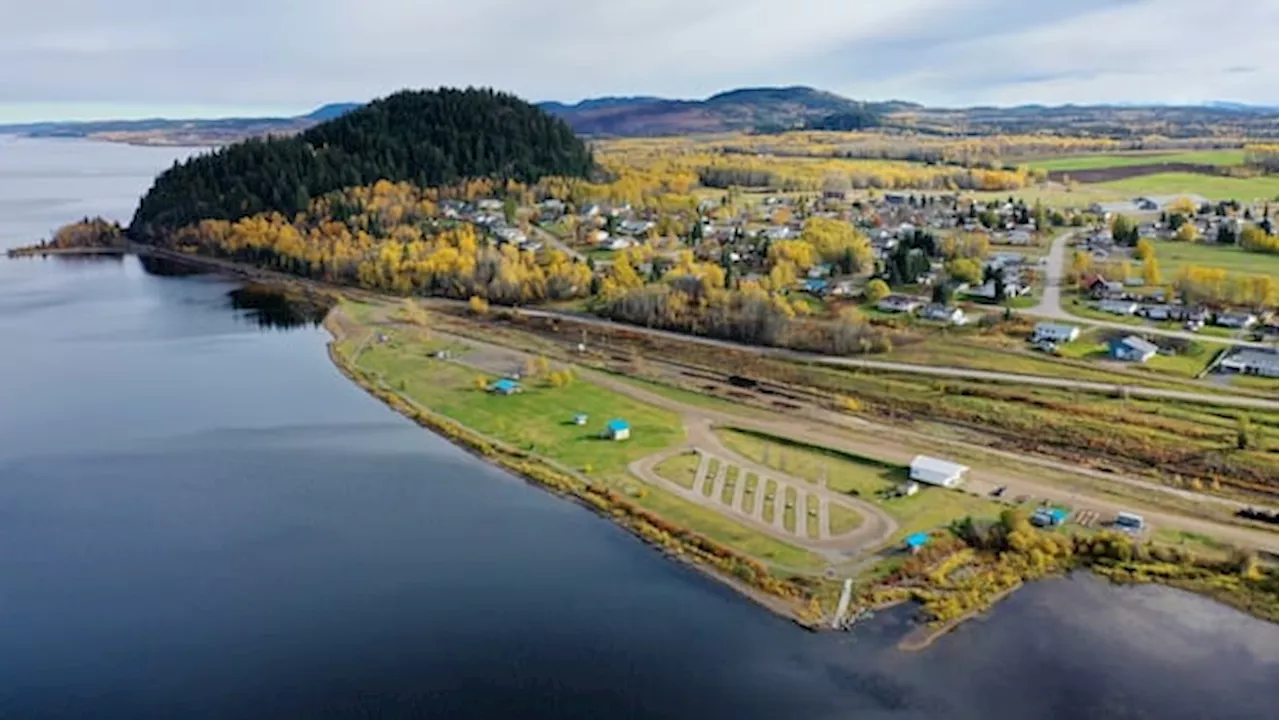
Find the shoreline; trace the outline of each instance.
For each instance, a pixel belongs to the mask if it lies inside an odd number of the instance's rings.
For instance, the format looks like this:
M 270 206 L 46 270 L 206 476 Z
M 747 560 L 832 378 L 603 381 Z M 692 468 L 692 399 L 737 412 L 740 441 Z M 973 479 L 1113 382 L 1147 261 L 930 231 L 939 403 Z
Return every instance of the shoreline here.
M 393 391 L 382 389 L 339 352 L 338 345 L 349 337 L 335 314 L 342 311 L 336 307 L 328 313 L 322 325 L 332 338 L 326 344 L 326 351 L 332 363 L 346 378 L 393 410 L 427 430 L 483 461 L 521 478 L 528 484 L 572 502 L 605 519 L 647 545 L 659 551 L 669 560 L 677 562 L 735 591 L 771 613 L 812 632 L 819 632 L 824 626 L 822 617 L 807 618 L 799 605 L 799 599 L 783 597 L 745 583 L 699 559 L 657 543 L 628 524 L 618 521 L 618 517 L 568 489 L 553 487 L 529 471 L 529 466 L 504 459 L 503 455 L 483 452 L 486 447 L 491 449 L 500 446 L 498 442 L 428 409 L 424 412 L 413 407 Z M 534 458 L 535 462 L 550 465 L 544 459 Z
M 611 490 L 599 488 L 585 491 L 574 486 L 582 480 L 556 463 L 513 448 L 404 397 L 344 357 L 338 344 L 358 337 L 339 322 L 340 307 L 327 312 L 322 324 L 331 337 L 326 347 L 330 360 L 347 378 L 397 412 L 477 458 L 516 475 L 525 481 L 604 516 L 669 558 L 691 567 L 775 614 L 814 632 L 830 630 L 822 615 L 802 606 L 804 598 L 774 594 L 736 578 L 733 572 L 710 561 L 705 546 L 693 549 L 662 543 L 628 522 L 628 512 L 614 503 L 632 504 Z M 49 254 L 72 255 L 137 254 L 183 262 L 290 292 L 335 299 L 343 297 L 387 301 L 386 295 L 287 275 L 226 260 L 131 244 L 128 248 L 40 248 Z M 1026 583 L 1022 582 L 993 596 L 986 606 L 938 625 L 923 625 L 908 632 L 898 645 L 900 650 L 917 652 L 965 622 L 983 613 Z M 1250 615 L 1270 620 L 1247 606 L 1234 602 L 1192 584 L 1161 580 L 1153 577 L 1137 577 L 1118 571 L 1107 572 L 1090 570 L 1118 584 L 1154 583 L 1204 596 Z M 693 537 L 715 546 L 692 529 L 676 526 L 683 542 Z M 739 561 L 760 562 L 728 550 Z M 47 254 L 31 250 L 34 255 Z

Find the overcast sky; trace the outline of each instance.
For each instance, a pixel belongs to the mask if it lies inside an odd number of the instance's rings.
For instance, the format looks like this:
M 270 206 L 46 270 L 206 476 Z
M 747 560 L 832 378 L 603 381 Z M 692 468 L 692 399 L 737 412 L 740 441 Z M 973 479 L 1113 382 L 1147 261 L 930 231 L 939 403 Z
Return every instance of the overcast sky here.
M 734 87 L 804 84 L 862 99 L 905 99 L 935 105 L 1238 101 L 1276 105 L 1280 86 L 1277 0 L 644 0 L 113 0 L 0 0 L 0 121 L 167 115 L 294 114 L 331 101 L 364 101 L 408 86 L 483 85 L 509 90 L 532 100 L 572 100 L 603 95 L 701 97 Z

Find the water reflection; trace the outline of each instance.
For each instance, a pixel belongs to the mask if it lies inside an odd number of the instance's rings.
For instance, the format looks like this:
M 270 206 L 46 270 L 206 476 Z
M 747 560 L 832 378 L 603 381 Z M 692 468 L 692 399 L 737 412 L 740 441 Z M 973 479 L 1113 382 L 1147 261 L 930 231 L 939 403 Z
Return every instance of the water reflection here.
M 319 298 L 292 293 L 263 285 L 250 283 L 227 293 L 233 309 L 244 311 L 243 316 L 257 323 L 259 327 L 284 330 L 310 326 L 318 326 L 324 319 L 331 305 Z
M 167 258 L 157 257 L 143 254 L 138 256 L 143 269 L 147 274 L 164 277 L 184 277 L 209 274 L 208 270 L 195 264 L 178 261 Z

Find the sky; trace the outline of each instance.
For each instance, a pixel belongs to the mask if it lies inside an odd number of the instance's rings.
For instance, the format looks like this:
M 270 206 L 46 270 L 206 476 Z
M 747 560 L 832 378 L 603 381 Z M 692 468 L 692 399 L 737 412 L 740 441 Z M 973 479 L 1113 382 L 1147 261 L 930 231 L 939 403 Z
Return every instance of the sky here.
M 4 0 L 0 14 L 0 122 L 147 117 L 196 117 L 299 114 L 331 101 L 366 101 L 407 87 L 492 86 L 537 101 L 637 95 L 696 98 L 739 87 L 806 85 L 866 100 L 904 99 L 939 106 L 1093 103 L 1194 103 L 1218 100 L 1274 105 L 1280 101 L 1279 3 L 1271 0 L 790 0 L 267 0 Z

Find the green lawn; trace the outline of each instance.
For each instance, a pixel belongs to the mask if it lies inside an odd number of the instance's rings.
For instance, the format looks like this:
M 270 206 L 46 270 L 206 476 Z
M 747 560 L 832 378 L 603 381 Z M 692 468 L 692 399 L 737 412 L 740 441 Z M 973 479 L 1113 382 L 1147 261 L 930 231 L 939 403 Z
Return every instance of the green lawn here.
M 710 498 L 713 492 L 716 478 L 721 464 L 719 459 L 713 457 L 709 460 L 705 479 L 700 490 L 703 496 Z
M 757 490 L 759 478 L 753 473 L 744 473 L 746 486 L 745 484 L 742 507 L 738 508 L 743 512 L 750 513 L 755 506 L 755 494 Z
M 672 481 L 688 489 L 693 488 L 697 470 L 701 461 L 701 454 L 691 451 L 669 457 L 658 463 L 654 468 L 654 472 L 665 479 Z
M 736 486 L 740 478 L 740 468 L 736 466 L 730 466 L 727 473 L 726 481 L 721 493 L 720 500 L 722 504 L 732 507 L 733 500 L 736 490 Z
M 762 514 L 763 521 L 766 523 L 774 523 L 776 495 L 778 488 L 778 483 L 774 480 L 768 479 L 765 484 Z
M 860 526 L 863 518 L 861 514 L 851 509 L 836 503 L 829 503 L 829 532 L 834 536 L 850 532 Z
M 1236 199 L 1241 201 L 1276 200 L 1280 181 L 1274 176 L 1238 178 L 1187 173 L 1159 173 L 1102 183 L 1091 184 L 1090 187 L 1134 195 L 1161 195 L 1198 194 L 1212 200 Z
M 642 403 L 580 379 L 563 388 L 552 388 L 534 380 L 523 383 L 526 391 L 505 397 L 477 389 L 475 383 L 480 373 L 460 365 L 427 357 L 431 345 L 424 343 L 371 344 L 357 361 L 367 370 L 381 374 L 387 384 L 415 402 L 485 434 L 558 461 L 596 477 L 615 479 L 627 476 L 626 466 L 635 460 L 684 441 L 683 428 L 677 415 Z M 601 438 L 604 425 L 611 418 L 623 418 L 631 425 L 631 438 L 620 443 Z M 571 419 L 577 413 L 588 413 L 589 420 L 586 426 L 575 425 Z
M 816 539 L 819 537 L 819 499 L 814 495 L 811 494 L 806 496 L 806 505 L 803 509 L 806 517 L 806 533 L 809 538 Z
M 795 532 L 797 519 L 797 514 L 800 510 L 796 507 L 797 499 L 797 493 L 794 487 L 788 485 L 785 490 L 783 518 L 783 527 L 788 532 Z
M 1280 263 L 1274 254 L 1248 252 L 1234 246 L 1225 246 L 1212 243 L 1185 243 L 1173 241 L 1155 241 L 1156 256 L 1162 273 L 1168 279 L 1172 279 L 1182 267 L 1191 265 L 1226 269 L 1230 273 L 1249 274 L 1265 274 L 1273 277 L 1280 277 Z
M 747 555 L 769 563 L 804 570 L 817 570 L 825 566 L 826 562 L 818 556 L 794 545 L 777 540 L 767 534 L 748 528 L 725 514 L 703 507 L 657 488 L 653 488 L 637 500 L 639 504 L 680 526 L 690 528 L 712 539 Z
M 1021 163 L 1032 169 L 1043 169 L 1049 171 L 1063 171 L 1093 169 L 1166 163 L 1183 163 L 1227 166 L 1242 165 L 1244 161 L 1244 151 L 1237 149 L 1222 150 L 1191 151 L 1181 152 L 1153 152 L 1098 154 L 1083 154 L 1033 160 Z

